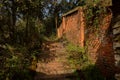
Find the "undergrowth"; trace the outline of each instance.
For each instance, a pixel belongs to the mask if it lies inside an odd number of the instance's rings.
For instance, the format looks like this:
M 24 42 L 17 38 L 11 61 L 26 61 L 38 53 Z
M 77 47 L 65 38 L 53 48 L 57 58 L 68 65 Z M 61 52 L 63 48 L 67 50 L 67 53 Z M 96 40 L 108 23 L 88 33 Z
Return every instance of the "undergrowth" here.
M 79 46 L 77 46 L 71 43 L 68 43 L 66 47 L 66 49 L 68 53 L 68 61 L 71 65 L 71 66 L 77 70 L 81 70 L 83 75 L 84 75 L 86 80 L 106 80 L 105 77 L 102 76 L 100 72 L 100 71 L 95 64 L 92 64 L 88 58 L 86 51 L 86 47 L 83 48 Z M 78 74 L 80 74 L 82 73 L 78 71 L 77 73 L 76 70 L 74 74 L 77 76 L 77 80 L 82 80 L 81 76 Z
M 21 45 L 13 46 L 15 45 L 5 44 L 4 45 L 3 44 L 1 48 L 0 46 L 0 54 L 1 52 L 0 57 L 0 62 L 1 60 L 0 66 L 1 64 L 0 69 L 0 80 L 33 80 L 35 72 L 36 71 L 34 71 L 29 67 L 33 64 L 31 62 L 36 59 L 37 58 L 35 58 L 38 53 L 36 50 L 32 51 L 32 52 L 27 49 L 27 47 Z
M 73 67 L 75 68 L 76 67 L 82 66 L 83 63 L 87 61 L 87 57 L 85 53 L 85 48 L 83 48 L 79 46 L 77 46 L 71 43 L 68 43 L 66 47 L 66 49 L 68 53 L 68 61 L 72 66 Z

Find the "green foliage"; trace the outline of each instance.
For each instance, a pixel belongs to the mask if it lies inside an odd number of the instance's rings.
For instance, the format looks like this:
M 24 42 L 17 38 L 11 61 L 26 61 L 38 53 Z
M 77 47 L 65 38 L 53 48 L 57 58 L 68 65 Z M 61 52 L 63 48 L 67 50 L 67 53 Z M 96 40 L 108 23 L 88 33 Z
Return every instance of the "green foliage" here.
M 76 68 L 81 70 L 82 72 L 83 73 L 79 72 L 76 72 L 76 70 L 74 74 L 77 76 L 77 80 L 82 80 L 82 79 L 79 74 L 81 73 L 82 74 L 85 76 L 86 80 L 106 80 L 105 77 L 102 76 L 99 69 L 98 69 L 96 65 L 92 64 L 89 60 L 87 56 L 87 53 L 85 52 L 86 48 L 82 48 L 71 43 L 68 43 L 67 47 L 66 45 L 66 49 L 68 52 L 68 60 L 72 67 L 76 69 Z
M 49 41 L 55 41 L 56 39 L 56 34 L 55 33 L 51 33 L 53 34 L 48 37 L 49 39 Z
M 82 48 L 71 43 L 68 43 L 66 47 L 66 49 L 68 52 L 68 60 L 73 67 L 80 67 L 85 61 L 86 63 L 87 57 L 85 53 L 85 48 Z
M 96 65 L 92 64 L 88 64 L 88 65 L 82 68 L 82 70 L 85 76 L 86 80 L 106 80 L 105 77 L 102 76 L 99 69 L 98 69 Z
M 99 6 L 97 5 L 102 6 L 111 6 L 112 4 L 112 0 L 104 0 L 106 1 L 100 0 L 91 0 L 93 1 L 89 0 L 85 0 L 87 6 L 88 5 L 92 5 L 92 6 L 96 5 Z
M 101 6 L 100 5 L 94 6 L 88 5 L 90 6 L 86 6 L 84 11 L 85 15 L 86 25 L 86 31 L 87 29 L 86 37 L 87 35 L 88 34 L 93 33 L 97 36 L 99 36 L 100 32 L 100 28 L 102 24 L 103 26 L 103 20 L 106 15 L 108 11 L 108 9 Z
M 106 13 L 106 9 L 100 6 L 87 6 L 85 12 L 86 24 L 87 22 L 86 26 L 87 24 L 87 27 L 93 27 L 91 28 L 95 27 L 98 28 L 99 27 L 101 23 L 101 19 L 103 18 L 104 13 Z
M 85 52 L 84 48 L 82 48 L 71 43 L 69 43 L 66 48 L 67 50 L 67 51 L 71 52 L 84 53 L 85 53 Z
M 31 62 L 33 58 L 33 56 L 31 56 L 32 54 L 30 55 L 28 52 L 27 48 L 23 46 L 19 45 L 15 46 L 12 46 L 8 44 L 5 44 L 3 48 L 0 52 L 0 61 L 3 63 L 0 63 L 1 67 L 0 65 L 0 80 L 22 80 L 20 79 L 25 80 L 33 80 L 33 77 L 35 76 L 31 75 L 31 73 L 29 67 L 31 64 Z M 34 53 L 33 55 L 35 55 Z
M 76 74 L 77 80 L 82 80 L 86 79 L 84 80 L 106 80 L 106 79 L 101 73 L 99 69 L 96 65 L 92 64 L 87 64 L 87 65 L 83 67 L 79 70 L 77 69 L 74 73 L 75 76 Z M 113 78 L 112 80 L 114 80 Z M 83 79 L 83 78 L 84 78 L 84 79 Z

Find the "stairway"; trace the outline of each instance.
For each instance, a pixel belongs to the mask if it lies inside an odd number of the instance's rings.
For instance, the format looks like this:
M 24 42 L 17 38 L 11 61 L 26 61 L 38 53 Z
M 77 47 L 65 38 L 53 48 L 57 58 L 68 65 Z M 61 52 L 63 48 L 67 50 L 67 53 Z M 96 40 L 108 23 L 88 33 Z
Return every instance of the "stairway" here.
M 67 53 L 64 46 L 62 42 L 46 42 L 48 43 L 44 43 L 43 46 L 44 46 L 43 49 L 43 53 L 40 55 L 39 60 L 37 64 L 37 68 L 36 69 L 37 75 L 35 76 L 35 80 L 72 80 L 67 78 L 69 76 L 73 76 L 72 73 L 73 73 L 75 69 L 74 70 L 71 66 L 70 68 L 70 65 L 67 60 L 67 55 L 66 55 Z
M 115 76 L 117 80 L 120 80 L 120 15 L 119 15 L 115 18 L 114 18 L 113 22 L 114 20 L 113 29 L 114 40 L 113 43 L 113 47 L 115 55 L 115 65 L 117 68 L 116 67 L 117 71 L 116 69 L 116 75 Z

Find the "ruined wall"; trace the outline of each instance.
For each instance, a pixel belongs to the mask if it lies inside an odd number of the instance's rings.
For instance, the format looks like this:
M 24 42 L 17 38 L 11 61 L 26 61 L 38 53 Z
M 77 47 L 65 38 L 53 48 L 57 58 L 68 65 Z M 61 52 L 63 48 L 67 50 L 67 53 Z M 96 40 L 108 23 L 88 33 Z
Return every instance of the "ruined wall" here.
M 97 27 L 88 28 L 88 30 L 86 27 L 85 32 L 88 32 L 85 34 L 86 38 L 85 41 L 87 41 L 86 44 L 87 42 L 88 51 L 87 49 L 88 53 L 87 51 L 90 60 L 92 63 L 97 65 L 101 72 L 105 77 L 114 77 L 115 71 L 115 66 L 114 64 L 115 62 L 113 48 L 113 35 L 111 29 L 111 25 L 112 13 L 110 9 L 108 8 L 109 9 L 105 8 L 109 11 L 106 13 L 105 12 L 103 17 L 101 14 L 102 17 L 99 16 L 101 22 L 99 23 Z
M 70 41 L 76 44 L 82 45 L 83 46 L 87 46 L 88 50 L 87 49 L 87 53 L 89 57 L 89 58 L 92 63 L 97 65 L 101 71 L 102 74 L 106 77 L 110 77 L 114 76 L 115 72 L 115 66 L 114 64 L 115 62 L 113 50 L 113 39 L 112 41 L 113 36 L 111 31 L 109 30 L 111 29 L 110 26 L 112 15 L 111 11 L 107 11 L 109 12 L 105 14 L 105 15 L 101 20 L 101 24 L 98 25 L 100 25 L 96 34 L 96 29 L 93 27 L 92 27 L 88 30 L 86 25 L 85 24 L 85 17 L 84 13 L 83 8 L 80 8 L 77 13 L 76 11 L 75 13 L 74 13 L 63 17 L 63 22 L 61 28 L 59 28 L 59 32 L 61 29 L 61 34 L 65 34 L 66 38 Z M 84 42 L 86 43 L 88 44 L 84 44 Z
M 78 8 L 74 11 L 64 16 L 63 17 L 62 22 L 60 26 L 60 28 L 59 26 L 57 33 L 58 31 L 58 36 L 59 38 L 63 36 L 64 33 L 65 36 L 68 40 L 69 41 L 77 45 L 80 45 L 82 48 L 84 45 L 84 25 L 85 27 L 84 20 L 84 16 L 83 9 L 84 8 L 80 7 Z

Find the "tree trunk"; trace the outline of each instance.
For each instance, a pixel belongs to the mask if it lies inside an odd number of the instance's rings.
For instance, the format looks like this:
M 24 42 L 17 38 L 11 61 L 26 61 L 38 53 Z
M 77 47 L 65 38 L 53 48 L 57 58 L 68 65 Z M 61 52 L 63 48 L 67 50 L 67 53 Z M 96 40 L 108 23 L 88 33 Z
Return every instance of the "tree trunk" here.
M 12 4 L 11 11 L 12 9 L 11 20 L 11 29 L 12 33 L 11 34 L 12 42 L 17 42 L 15 41 L 16 39 L 15 40 L 16 33 L 15 35 L 16 31 L 15 27 L 16 21 L 16 11 L 17 7 L 14 0 L 12 0 Z

